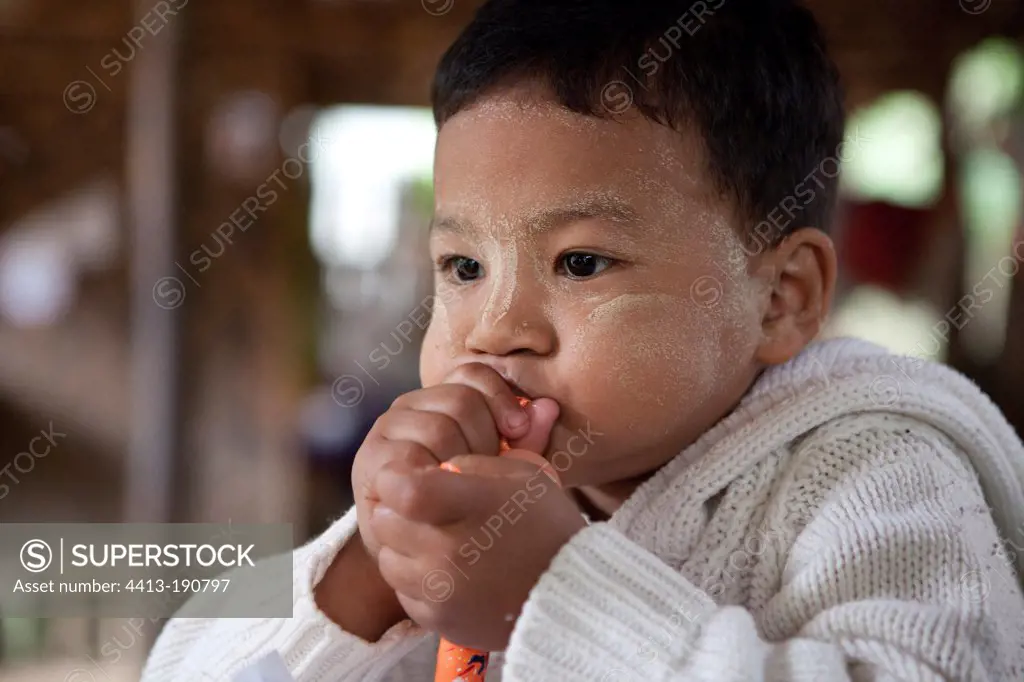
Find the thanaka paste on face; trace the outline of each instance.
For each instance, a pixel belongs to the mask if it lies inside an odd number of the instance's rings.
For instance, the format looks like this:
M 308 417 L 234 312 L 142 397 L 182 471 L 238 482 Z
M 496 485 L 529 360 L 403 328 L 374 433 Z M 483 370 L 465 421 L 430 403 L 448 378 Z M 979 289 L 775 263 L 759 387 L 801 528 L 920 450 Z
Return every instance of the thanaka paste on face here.
M 751 356 L 759 334 L 758 293 L 735 250 L 741 249 L 732 209 L 705 175 L 698 146 L 678 141 L 679 135 L 648 122 L 623 123 L 579 116 L 546 101 L 524 104 L 521 97 L 495 95 L 446 122 L 438 146 L 437 212 L 473 223 L 473 236 L 462 255 L 481 259 L 485 276 L 472 286 L 454 288 L 447 318 L 427 335 L 445 340 L 449 353 L 424 353 L 424 380 L 439 380 L 459 363 L 482 358 L 465 345 L 476 325 L 508 325 L 491 332 L 510 334 L 508 348 L 529 351 L 496 359 L 515 370 L 517 380 L 534 393 L 555 398 L 563 408 L 548 452 L 562 448 L 585 427 L 604 434 L 562 475 L 567 485 L 592 485 L 638 475 L 666 461 L 728 410 L 754 375 Z M 632 205 L 642 212 L 639 224 L 585 223 L 548 234 L 539 229 L 537 215 L 553 207 L 583 207 L 603 202 Z M 578 282 L 555 271 L 559 252 L 576 245 L 626 254 L 624 266 Z M 715 277 L 721 294 L 712 306 L 692 294 L 692 286 L 699 277 Z M 546 341 L 542 353 L 533 345 L 539 337 Z

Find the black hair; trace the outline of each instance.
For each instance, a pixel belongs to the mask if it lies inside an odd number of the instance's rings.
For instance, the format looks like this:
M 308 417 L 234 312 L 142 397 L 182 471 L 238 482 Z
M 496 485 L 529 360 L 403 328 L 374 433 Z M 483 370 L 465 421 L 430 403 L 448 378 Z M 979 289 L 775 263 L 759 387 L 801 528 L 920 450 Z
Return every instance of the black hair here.
M 580 114 L 610 118 L 634 105 L 645 117 L 678 130 L 683 125 L 696 125 L 703 137 L 710 172 L 720 191 L 731 194 L 753 229 L 782 206 L 790 218 L 770 232 L 773 243 L 800 226 L 828 228 L 836 199 L 844 115 L 837 69 L 827 55 L 821 31 L 811 13 L 794 0 L 488 0 L 442 58 L 431 91 L 437 127 L 501 86 L 528 79 L 542 80 L 563 107 Z

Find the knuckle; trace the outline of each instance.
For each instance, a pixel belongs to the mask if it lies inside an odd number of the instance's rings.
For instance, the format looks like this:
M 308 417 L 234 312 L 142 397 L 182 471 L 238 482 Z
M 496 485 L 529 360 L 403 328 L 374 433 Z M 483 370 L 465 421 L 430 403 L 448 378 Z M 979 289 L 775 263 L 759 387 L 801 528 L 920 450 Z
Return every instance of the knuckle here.
M 364 478 L 359 481 L 359 483 L 353 487 L 359 494 L 359 499 L 363 500 L 367 500 L 374 496 L 373 486 L 368 478 Z
M 410 391 L 412 392 L 405 393 L 398 396 L 393 400 L 391 402 L 389 406 L 389 410 L 404 409 L 411 403 L 413 399 L 412 396 L 418 391 Z M 386 411 L 382 417 L 386 415 Z
M 375 419 L 364 440 L 364 445 L 378 437 L 387 430 L 391 417 L 393 413 L 389 411 L 385 411 Z
M 461 440 L 461 431 L 455 418 L 446 414 L 435 414 L 430 415 L 430 419 L 425 421 L 423 427 L 423 437 L 428 448 L 436 453 L 442 452 L 451 453 L 456 449 Z
M 406 478 L 406 482 L 396 492 L 396 496 L 393 504 L 397 512 L 405 516 L 416 515 L 427 503 L 427 496 L 422 486 L 417 484 L 412 480 Z
M 473 389 L 464 386 L 465 390 L 455 394 L 446 406 L 445 411 L 455 423 L 464 424 L 471 422 L 475 416 L 487 410 L 486 404 L 482 395 Z
M 386 441 L 382 438 L 379 433 L 371 433 L 364 440 L 357 452 L 353 461 L 352 476 L 354 481 L 356 477 L 365 478 L 367 473 L 375 468 L 375 463 L 381 459 L 381 454 L 386 448 Z
M 390 448 L 390 455 L 389 460 L 393 461 L 416 462 L 419 458 L 420 448 L 417 444 L 407 441 L 397 441 L 392 444 Z
M 389 453 L 384 463 L 391 462 L 403 462 L 415 468 L 430 466 L 436 466 L 437 462 L 431 450 L 421 443 L 409 441 L 394 441 L 389 446 Z
M 452 406 L 463 403 L 471 403 L 476 400 L 479 393 L 473 386 L 462 383 L 453 383 L 444 385 L 444 394 L 442 398 L 443 402 L 448 406 Z

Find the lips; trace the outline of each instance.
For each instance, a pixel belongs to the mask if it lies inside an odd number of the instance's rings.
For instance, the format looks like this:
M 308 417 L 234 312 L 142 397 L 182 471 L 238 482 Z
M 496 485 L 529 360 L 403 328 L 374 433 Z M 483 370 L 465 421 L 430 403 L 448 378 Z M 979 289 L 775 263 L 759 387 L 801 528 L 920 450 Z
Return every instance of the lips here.
M 516 383 L 506 377 L 503 377 L 510 388 L 516 396 L 520 398 L 524 398 L 528 400 L 532 400 L 535 398 Z

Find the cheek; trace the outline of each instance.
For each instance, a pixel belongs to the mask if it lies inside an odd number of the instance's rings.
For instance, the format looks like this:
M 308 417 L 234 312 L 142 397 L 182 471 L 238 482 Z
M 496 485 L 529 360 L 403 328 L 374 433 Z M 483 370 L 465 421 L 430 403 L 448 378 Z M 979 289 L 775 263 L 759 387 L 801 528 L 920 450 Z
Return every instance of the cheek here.
M 420 375 L 421 385 L 425 387 L 438 384 L 455 366 L 454 360 L 458 354 L 458 350 L 455 345 L 451 322 L 443 291 L 439 291 L 432 314 L 431 321 L 426 331 L 420 355 Z
M 591 312 L 572 346 L 578 367 L 604 367 L 605 371 L 588 373 L 587 401 L 595 405 L 614 403 L 617 414 L 628 419 L 627 428 L 666 426 L 683 415 L 699 409 L 701 403 L 714 391 L 723 367 L 722 330 L 704 316 L 689 298 L 670 295 L 640 295 L 626 294 L 599 306 Z M 616 395 L 617 400 L 607 401 L 608 395 Z

